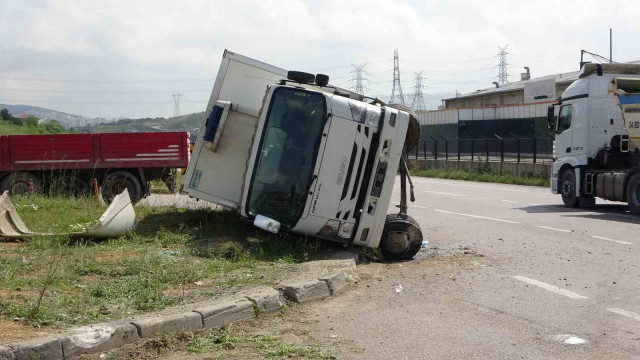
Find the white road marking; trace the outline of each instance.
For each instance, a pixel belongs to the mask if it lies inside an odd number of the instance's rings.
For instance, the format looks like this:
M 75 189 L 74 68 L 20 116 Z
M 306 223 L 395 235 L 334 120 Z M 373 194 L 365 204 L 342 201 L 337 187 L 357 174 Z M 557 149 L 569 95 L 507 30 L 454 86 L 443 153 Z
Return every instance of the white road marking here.
M 521 276 L 513 276 L 514 279 L 533 285 L 552 292 L 571 298 L 576 299 L 587 299 L 587 297 L 578 294 L 562 288 L 557 287 L 553 285 L 546 283 L 533 279 Z
M 495 221 L 508 223 L 515 224 L 519 224 L 519 222 L 512 221 L 508 220 L 499 219 L 487 217 L 476 215 L 460 213 L 443 210 L 438 209 L 434 209 L 434 211 L 456 215 L 469 217 L 482 219 Z
M 622 309 L 618 308 L 607 308 L 606 310 L 626 317 L 637 321 L 640 321 L 640 314 Z
M 447 181 L 446 185 L 457 186 L 476 188 L 479 188 L 491 190 L 498 190 L 518 192 L 533 193 L 541 193 L 541 192 L 522 190 L 514 189 L 507 187 L 509 186 L 500 187 L 496 187 L 482 186 L 462 184 L 452 183 L 448 183 Z M 437 184 L 443 184 L 446 182 L 428 181 L 412 178 L 414 182 L 428 183 Z
M 408 206 L 418 208 L 425 209 L 429 209 L 428 207 L 416 205 L 410 205 Z
M 595 236 L 594 234 L 593 238 L 603 240 L 612 242 L 627 245 L 633 245 L 633 243 L 617 240 L 605 237 L 599 236 Z
M 423 191 L 421 192 L 435 194 L 440 195 L 444 195 L 458 197 L 464 197 L 468 195 L 466 195 L 453 193 L 434 191 Z
M 509 200 L 501 200 L 502 202 L 513 203 L 517 203 L 517 201 Z
M 550 230 L 562 232 L 569 233 L 573 232 L 570 230 L 556 228 L 544 226 L 536 226 L 536 227 L 545 229 Z

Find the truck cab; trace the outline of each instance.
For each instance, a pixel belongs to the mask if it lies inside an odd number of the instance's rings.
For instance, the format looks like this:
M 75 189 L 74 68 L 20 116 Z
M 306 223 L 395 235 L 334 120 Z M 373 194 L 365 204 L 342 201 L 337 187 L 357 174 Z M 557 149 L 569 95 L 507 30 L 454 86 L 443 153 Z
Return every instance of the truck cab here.
M 627 201 L 627 186 L 633 174 L 637 173 L 638 159 L 638 140 L 630 139 L 629 134 L 634 132 L 633 123 L 630 130 L 620 103 L 620 96 L 624 89 L 637 92 L 640 81 L 640 66 L 625 64 L 587 64 L 582 67 L 580 77 L 567 88 L 558 102 L 549 107 L 547 119 L 550 131 L 555 134 L 554 151 L 554 161 L 552 166 L 551 193 L 562 195 L 563 202 L 570 207 L 593 205 L 596 197 L 617 201 Z
M 262 229 L 272 232 L 286 231 L 347 244 L 375 247 L 384 239 L 388 208 L 395 178 L 401 162 L 410 120 L 410 113 L 372 101 L 368 102 L 360 95 L 329 85 L 327 76 L 285 71 L 233 53 L 225 53 L 213 93 L 198 134 L 191 161 L 185 175 L 184 193 L 233 209 Z M 412 257 L 421 245 L 422 237 L 416 222 L 409 220 L 408 215 L 402 219 L 408 229 L 404 240 L 392 239 L 384 250 L 401 258 Z

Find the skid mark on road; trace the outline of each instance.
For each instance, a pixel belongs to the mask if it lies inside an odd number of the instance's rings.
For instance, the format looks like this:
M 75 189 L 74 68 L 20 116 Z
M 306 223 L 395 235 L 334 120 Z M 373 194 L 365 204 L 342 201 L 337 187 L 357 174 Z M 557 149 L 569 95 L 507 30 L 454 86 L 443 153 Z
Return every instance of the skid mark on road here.
M 527 283 L 558 294 L 571 298 L 576 299 L 587 299 L 587 297 L 578 294 L 562 288 L 537 280 L 521 276 L 513 276 L 514 279 Z
M 626 310 L 618 308 L 607 308 L 606 310 L 626 317 L 637 321 L 640 321 L 640 314 Z
M 605 237 L 599 236 L 595 236 L 591 236 L 596 239 L 603 240 L 616 243 L 627 245 L 633 245 L 633 243 L 617 240 Z
M 519 222 L 501 219 L 486 217 L 477 215 L 461 213 L 454 212 L 443 210 L 438 209 L 434 209 L 434 211 L 444 213 L 468 217 L 481 219 L 494 221 L 508 223 L 515 224 L 519 224 Z
M 549 230 L 563 232 L 567 233 L 571 233 L 573 231 L 569 230 L 556 228 L 544 226 L 536 226 L 536 227 Z

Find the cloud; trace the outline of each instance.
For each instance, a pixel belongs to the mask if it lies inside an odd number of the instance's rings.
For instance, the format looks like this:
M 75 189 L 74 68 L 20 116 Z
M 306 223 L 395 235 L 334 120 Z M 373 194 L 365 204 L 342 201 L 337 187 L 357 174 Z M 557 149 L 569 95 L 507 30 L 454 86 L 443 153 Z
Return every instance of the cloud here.
M 374 95 L 390 94 L 393 49 L 399 48 L 405 94 L 411 91 L 413 71 L 424 70 L 428 93 L 467 91 L 490 86 L 496 71 L 498 45 L 509 45 L 510 74 L 517 75 L 525 64 L 537 76 L 577 69 L 580 48 L 606 54 L 608 50 L 608 27 L 614 27 L 614 58 L 625 61 L 640 59 L 640 48 L 636 46 L 640 25 L 640 8 L 632 1 L 583 1 L 573 2 L 539 1 L 522 2 L 506 1 L 387 0 L 351 1 L 340 0 L 186 1 L 129 1 L 33 0 L 28 2 L 5 1 L 0 4 L 0 73 L 6 78 L 32 78 L 110 81 L 156 79 L 203 79 L 198 81 L 144 83 L 126 82 L 41 82 L 0 79 L 0 101 L 17 101 L 89 116 L 115 117 L 125 114 L 129 116 L 169 116 L 174 108 L 169 95 L 174 91 L 184 92 L 183 112 L 202 111 L 225 48 L 284 68 L 328 72 L 338 85 L 350 86 L 350 63 L 367 64 L 368 86 Z

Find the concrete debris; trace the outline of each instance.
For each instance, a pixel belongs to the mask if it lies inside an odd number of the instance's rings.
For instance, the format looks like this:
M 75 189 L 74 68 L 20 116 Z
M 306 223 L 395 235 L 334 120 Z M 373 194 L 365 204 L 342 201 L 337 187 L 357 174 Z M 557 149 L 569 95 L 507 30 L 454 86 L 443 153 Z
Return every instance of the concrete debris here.
M 15 358 L 15 356 L 12 350 L 3 346 L 0 345 L 0 360 L 14 360 Z
M 322 277 L 318 280 L 325 282 L 329 289 L 330 294 L 333 295 L 338 294 L 342 289 L 346 287 L 347 283 L 347 276 L 344 271 L 340 271 L 334 273 L 327 276 Z
M 10 348 L 15 356 L 15 360 L 36 360 L 63 359 L 63 352 L 61 343 L 61 339 L 49 337 L 47 338 L 41 338 L 15 344 L 10 344 L 6 347 Z
M 326 282 L 318 280 L 310 281 L 288 284 L 283 287 L 284 296 L 293 301 L 300 304 L 304 304 L 312 301 L 321 300 L 330 296 L 329 288 Z
M 232 301 L 205 306 L 194 309 L 194 312 L 198 314 L 202 317 L 202 322 L 205 328 L 210 328 L 219 327 L 233 322 L 255 318 L 256 314 L 252 302 L 248 300 L 242 300 L 238 301 Z
M 79 355 L 95 353 L 105 351 L 132 343 L 140 339 L 136 327 L 127 320 L 121 320 L 117 322 L 103 323 L 81 327 L 75 330 L 68 336 L 61 338 L 62 346 L 65 358 L 73 358 Z
M 158 316 L 140 319 L 135 319 L 131 322 L 137 329 L 139 336 L 143 338 L 149 338 L 158 333 L 173 333 L 185 331 L 192 331 L 204 328 L 200 314 L 192 312 L 186 312 L 186 313 Z
M 402 292 L 403 291 L 403 287 L 402 285 L 398 285 L 395 289 L 395 292 L 398 294 Z
M 268 314 L 277 311 L 282 307 L 283 303 L 280 298 L 280 293 L 274 289 L 266 287 L 252 291 L 245 297 L 254 304 L 256 310 L 260 313 Z

